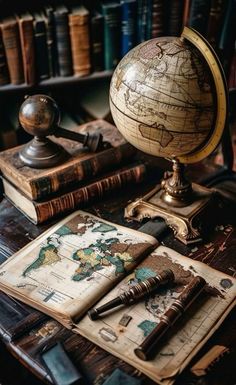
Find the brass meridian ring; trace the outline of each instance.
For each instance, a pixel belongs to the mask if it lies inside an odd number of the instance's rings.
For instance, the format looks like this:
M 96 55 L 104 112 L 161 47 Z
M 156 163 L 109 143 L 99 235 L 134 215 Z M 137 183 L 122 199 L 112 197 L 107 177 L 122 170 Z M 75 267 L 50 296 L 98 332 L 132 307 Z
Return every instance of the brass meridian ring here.
M 181 35 L 181 36 L 193 44 L 200 52 L 203 56 L 210 68 L 214 81 L 216 91 L 217 109 L 216 115 L 215 126 L 211 135 L 206 143 L 200 148 L 195 151 L 189 153 L 184 155 L 178 156 L 179 161 L 183 163 L 194 163 L 199 161 L 203 159 L 213 152 L 219 143 L 224 129 L 227 117 L 228 103 L 228 98 L 227 87 L 224 72 L 220 62 L 216 54 L 213 49 L 207 41 L 196 31 L 185 26 Z

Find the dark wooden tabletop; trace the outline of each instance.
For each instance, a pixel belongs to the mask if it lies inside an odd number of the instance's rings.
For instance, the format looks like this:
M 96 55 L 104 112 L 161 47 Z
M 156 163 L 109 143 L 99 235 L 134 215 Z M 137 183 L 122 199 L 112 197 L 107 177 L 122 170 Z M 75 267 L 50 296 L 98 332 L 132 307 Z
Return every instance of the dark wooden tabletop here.
M 111 355 L 82 337 L 66 329 L 57 322 L 37 311 L 11 298 L 7 297 L 4 293 L 0 293 L 0 337 L 11 353 L 19 361 L 44 382 L 52 383 L 52 379 L 40 359 L 41 352 L 58 341 L 62 342 L 71 360 L 82 373 L 85 379 L 85 384 L 101 385 L 115 368 L 120 368 L 129 374 L 143 378 L 144 384 L 154 384 L 134 368 Z M 184 254 L 199 260 L 231 275 L 236 276 L 236 225 L 235 220 L 236 204 L 223 198 L 210 216 L 207 224 L 203 242 L 197 245 L 185 246 L 175 239 L 171 230 L 167 230 L 162 237 L 162 243 Z M 236 384 L 235 360 L 236 336 L 236 312 L 232 311 L 221 326 L 178 378 L 177 385 L 197 384 L 215 385 Z M 0 206 L 0 259 L 1 263 L 13 253 L 35 238 L 56 221 L 42 226 L 34 226 L 3 197 Z M 123 217 L 123 210 L 128 201 L 148 190 L 155 184 L 153 179 L 144 185 L 132 188 L 87 208 L 92 213 L 105 219 L 137 229 L 141 224 L 132 222 L 126 222 Z M 228 346 L 231 353 L 218 362 L 205 377 L 195 377 L 190 371 L 191 366 L 206 352 L 215 344 Z

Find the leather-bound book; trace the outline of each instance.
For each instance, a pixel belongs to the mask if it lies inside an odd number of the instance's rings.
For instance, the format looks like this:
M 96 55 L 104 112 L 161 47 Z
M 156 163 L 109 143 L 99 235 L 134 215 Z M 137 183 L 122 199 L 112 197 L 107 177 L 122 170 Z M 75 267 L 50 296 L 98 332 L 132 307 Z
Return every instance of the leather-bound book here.
M 25 83 L 31 85 L 35 84 L 36 80 L 35 61 L 35 54 L 34 37 L 33 18 L 28 12 L 17 17 L 18 22 L 19 26 L 20 38 L 22 55 L 23 63 L 23 67 Z
M 146 40 L 146 36 L 147 18 L 147 0 L 137 0 L 137 43 L 140 43 Z
M 102 13 L 104 17 L 104 62 L 105 70 L 111 70 L 115 68 L 119 61 L 121 57 L 121 4 L 117 2 L 110 2 L 106 3 L 102 3 Z
M 165 9 L 166 14 L 165 23 L 166 23 L 165 28 L 165 32 L 167 36 L 179 36 L 180 32 L 181 32 L 183 20 L 184 4 L 184 0 L 168 0 L 166 3 L 166 11 Z
M 195 29 L 203 35 L 205 36 L 207 31 L 209 15 L 210 13 L 211 1 L 209 0 L 192 0 L 189 12 L 189 26 Z
M 57 196 L 39 202 L 33 201 L 28 198 L 16 187 L 7 181 L 4 177 L 2 178 L 3 182 L 4 194 L 13 204 L 17 208 L 35 224 L 39 224 L 78 208 L 81 208 L 93 202 L 96 202 L 104 197 L 109 196 L 113 193 L 133 184 L 142 182 L 146 173 L 146 168 L 144 164 L 140 163 L 127 166 L 121 169 L 115 170 L 96 179 L 83 184 L 76 188 L 68 192 L 58 194 Z
M 136 24 L 137 30 L 137 43 L 139 43 L 143 42 L 152 38 L 152 32 L 153 12 L 153 0 L 137 0 L 137 26 Z
M 126 142 L 116 128 L 116 127 L 102 120 L 95 120 L 84 125 L 75 127 L 75 131 L 85 134 L 87 132 L 100 132 L 103 136 L 105 141 L 111 142 L 112 147 L 96 153 L 91 153 L 87 148 L 83 148 L 82 144 L 67 139 L 59 138 L 52 138 L 53 141 L 61 144 L 70 156 L 63 164 L 51 168 L 43 169 L 34 169 L 24 165 L 19 156 L 19 151 L 23 148 L 20 146 L 4 151 L 0 153 L 0 168 L 2 173 L 11 183 L 17 187 L 28 197 L 35 200 L 46 198 L 60 191 L 70 188 L 76 184 L 119 167 L 123 164 L 127 163 L 135 154 L 135 148 Z
M 229 64 L 229 69 L 228 82 L 228 86 L 229 90 L 231 89 L 235 89 L 236 87 L 236 41 L 235 43 L 234 52 L 231 60 Z M 233 143 L 236 143 L 234 139 Z M 235 159 L 235 163 L 236 165 L 236 161 Z
M 225 4 L 223 0 L 213 0 L 211 4 L 210 12 L 209 16 L 207 29 L 206 36 L 207 39 L 212 46 L 216 48 L 219 38 L 219 36 L 224 18 L 225 8 L 226 8 Z
M 0 29 L 0 86 L 9 83 L 9 75 L 7 63 L 6 58 L 5 51 L 2 39 L 2 33 Z
M 103 71 L 104 69 L 104 19 L 101 13 L 97 12 L 95 12 L 91 17 L 90 23 L 90 27 L 91 55 L 92 69 L 94 72 L 99 71 Z
M 44 13 L 46 28 L 46 34 L 48 51 L 49 69 L 50 77 L 53 77 L 58 75 L 58 69 L 57 52 L 56 41 L 54 25 L 54 15 L 52 6 L 48 5 L 46 5 L 44 9 Z
M 57 54 L 58 66 L 59 76 L 71 76 L 73 73 L 72 68 L 71 45 L 69 29 L 68 13 L 68 9 L 63 5 L 58 5 L 54 11 L 54 23 L 56 39 Z
M 124 0 L 126 1 L 121 1 L 121 55 L 124 56 L 129 50 L 135 46 L 136 42 L 136 26 L 137 12 L 136 8 L 137 8 L 136 0 L 128 0 L 130 1 Z
M 100 210 L 98 216 L 79 210 L 53 225 L 3 263 L 0 268 L 0 287 L 3 292 L 19 300 L 52 317 L 73 332 L 83 336 L 111 354 L 136 368 L 152 380 L 145 383 L 172 384 L 182 371 L 225 320 L 229 326 L 235 329 L 232 318 L 225 319 L 235 307 L 236 279 L 195 259 L 196 254 L 191 258 L 185 256 L 168 247 L 164 246 L 152 235 L 147 227 L 136 230 L 102 219 Z M 34 365 L 38 365 L 37 354 L 60 339 L 75 357 L 76 347 L 86 358 L 87 372 L 100 363 L 99 371 L 91 378 L 91 383 L 95 383 L 93 379 L 98 377 L 103 369 L 105 360 L 111 365 L 109 358 L 104 353 L 100 358 L 90 346 L 72 338 L 64 340 L 64 334 L 51 319 L 51 330 L 41 324 L 40 329 L 31 330 L 31 336 L 38 338 L 31 340 L 29 335 L 24 336 L 16 346 L 18 354 L 22 352 L 33 360 Z M 209 250 L 200 248 L 199 252 L 209 261 Z M 158 338 L 159 342 L 154 352 L 152 349 Z M 151 359 L 146 361 L 142 358 L 149 357 L 152 351 Z M 40 340 L 40 335 L 45 337 Z
M 89 11 L 83 6 L 79 6 L 71 8 L 71 12 L 69 15 L 69 26 L 71 41 L 72 58 L 74 75 L 82 76 L 89 74 L 91 70 L 90 49 L 90 44 L 89 21 Z
M 49 65 L 48 50 L 47 42 L 46 27 L 46 23 L 45 19 L 43 15 L 39 13 L 34 13 L 34 33 L 35 43 L 36 65 L 36 70 L 37 80 L 40 81 L 46 79 L 50 77 Z
M 189 22 L 189 16 L 191 1 L 189 0 L 185 0 L 183 15 L 183 27 L 186 26 L 188 26 Z
M 159 37 L 164 35 L 164 1 L 162 0 L 153 0 L 152 11 L 152 38 L 154 38 Z
M 227 78 L 229 75 L 229 71 L 230 63 L 232 59 L 234 51 L 234 47 L 236 38 L 236 30 L 235 26 L 236 22 L 236 0 L 228 0 L 227 5 L 224 17 L 223 24 L 221 29 L 220 36 L 217 48 L 218 48 L 218 53 L 225 72 Z
M 24 83 L 24 78 L 22 58 L 20 41 L 18 24 L 15 17 L 9 17 L 4 19 L 3 19 L 1 23 L 2 37 L 6 55 L 10 78 L 10 82 L 14 85 Z

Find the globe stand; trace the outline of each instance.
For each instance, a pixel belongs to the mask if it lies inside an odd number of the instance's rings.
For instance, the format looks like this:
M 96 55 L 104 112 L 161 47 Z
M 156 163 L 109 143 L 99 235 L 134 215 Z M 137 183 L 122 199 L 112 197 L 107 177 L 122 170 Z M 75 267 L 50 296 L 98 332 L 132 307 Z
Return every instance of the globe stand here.
M 141 221 L 145 218 L 153 219 L 157 217 L 163 218 L 169 227 L 173 229 L 176 238 L 186 244 L 194 243 L 202 240 L 202 223 L 204 223 L 203 217 L 206 216 L 209 210 L 215 203 L 214 195 L 213 191 L 200 185 L 188 182 L 184 175 L 184 166 L 177 161 L 179 160 L 173 160 L 173 174 L 169 177 L 164 177 L 163 181 L 142 198 L 135 201 L 128 205 L 125 210 L 125 218 Z
M 48 138 L 43 138 L 35 136 L 29 143 L 25 145 L 21 151 L 19 152 L 19 156 L 23 163 L 27 166 L 35 168 L 42 168 L 53 167 L 59 164 L 65 160 L 68 155 L 62 146 L 55 143 Z
M 171 206 L 178 207 L 183 207 L 190 204 L 193 198 L 193 192 L 191 183 L 187 180 L 184 174 L 184 165 L 179 162 L 178 159 L 173 159 L 173 172 L 172 176 L 164 176 L 164 180 L 162 181 L 161 186 L 164 191 L 161 196 L 162 200 Z

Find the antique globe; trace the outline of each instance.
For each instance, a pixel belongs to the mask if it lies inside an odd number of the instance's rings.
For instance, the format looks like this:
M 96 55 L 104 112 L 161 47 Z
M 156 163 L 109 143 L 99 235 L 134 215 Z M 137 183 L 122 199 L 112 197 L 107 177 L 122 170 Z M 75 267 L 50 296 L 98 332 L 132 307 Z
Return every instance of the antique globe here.
M 120 62 L 114 72 L 110 87 L 110 107 L 115 124 L 126 139 L 141 151 L 152 155 L 169 159 L 173 161 L 173 175 L 162 182 L 163 191 L 160 196 L 164 205 L 176 207 L 183 207 L 191 205 L 196 199 L 196 195 L 192 186 L 184 177 L 183 164 L 197 162 L 209 155 L 217 146 L 221 138 L 225 125 L 227 113 L 227 93 L 223 71 L 216 54 L 204 38 L 197 32 L 189 28 L 185 27 L 180 37 L 163 37 L 150 40 L 143 43 L 132 49 Z

